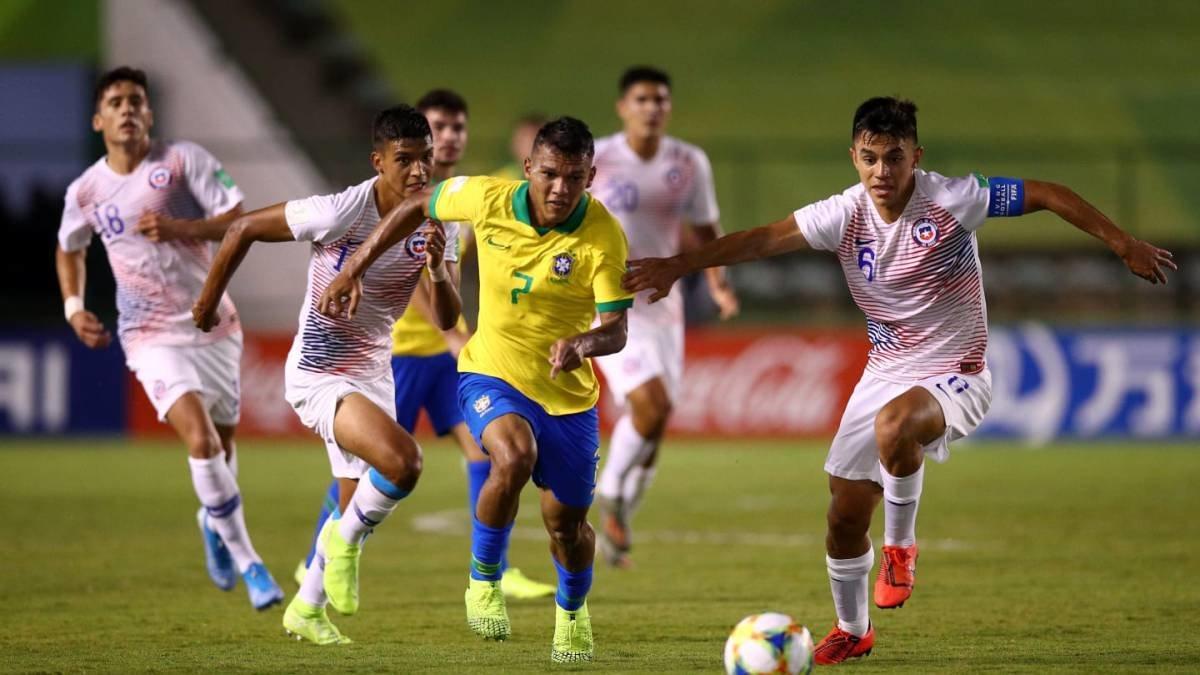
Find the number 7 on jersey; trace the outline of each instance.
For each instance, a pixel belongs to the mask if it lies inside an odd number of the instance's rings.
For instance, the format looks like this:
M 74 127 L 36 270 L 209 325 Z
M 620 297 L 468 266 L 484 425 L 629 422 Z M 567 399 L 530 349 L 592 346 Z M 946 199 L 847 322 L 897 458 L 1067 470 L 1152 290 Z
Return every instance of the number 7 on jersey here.
M 511 304 L 518 304 L 519 296 L 522 294 L 529 294 L 533 281 L 533 277 L 519 272 L 514 272 L 514 277 L 523 280 L 523 286 L 511 289 Z

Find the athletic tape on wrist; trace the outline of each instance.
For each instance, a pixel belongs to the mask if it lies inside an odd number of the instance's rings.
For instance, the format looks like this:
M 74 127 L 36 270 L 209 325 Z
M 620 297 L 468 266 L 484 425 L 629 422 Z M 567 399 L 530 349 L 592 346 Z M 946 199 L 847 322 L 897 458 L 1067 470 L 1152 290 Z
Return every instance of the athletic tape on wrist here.
M 72 316 L 76 313 L 84 310 L 85 308 L 84 303 L 81 297 L 76 295 L 72 295 L 65 299 L 64 304 L 64 314 L 67 321 L 69 322 Z

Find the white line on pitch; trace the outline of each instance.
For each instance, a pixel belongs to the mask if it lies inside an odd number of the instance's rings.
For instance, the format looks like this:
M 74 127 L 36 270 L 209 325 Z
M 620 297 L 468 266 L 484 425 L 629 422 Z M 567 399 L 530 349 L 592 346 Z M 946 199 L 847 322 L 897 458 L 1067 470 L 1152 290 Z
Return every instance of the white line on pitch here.
M 637 541 L 676 544 L 701 545 L 729 545 L 775 547 L 803 547 L 818 543 L 824 536 L 805 534 L 780 534 L 745 532 L 676 530 L 638 530 Z M 465 509 L 450 509 L 413 516 L 412 526 L 416 531 L 431 534 L 470 537 L 470 524 L 466 517 Z M 960 551 L 976 548 L 972 543 L 956 539 L 920 539 L 920 545 L 925 550 Z M 512 537 L 528 540 L 542 540 L 547 536 L 543 528 L 517 526 L 512 529 Z

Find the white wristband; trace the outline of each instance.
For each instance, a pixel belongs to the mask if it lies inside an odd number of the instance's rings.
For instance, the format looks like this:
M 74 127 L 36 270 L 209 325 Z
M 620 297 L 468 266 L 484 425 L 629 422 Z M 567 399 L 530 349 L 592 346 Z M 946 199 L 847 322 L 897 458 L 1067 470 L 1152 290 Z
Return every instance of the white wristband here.
M 445 261 L 443 261 L 435 268 L 430 268 L 429 271 L 430 280 L 435 283 L 444 282 L 449 280 L 449 276 Z
M 67 321 L 69 322 L 72 316 L 76 313 L 85 310 L 84 303 L 81 297 L 76 295 L 72 295 L 65 299 L 64 304 L 64 314 Z

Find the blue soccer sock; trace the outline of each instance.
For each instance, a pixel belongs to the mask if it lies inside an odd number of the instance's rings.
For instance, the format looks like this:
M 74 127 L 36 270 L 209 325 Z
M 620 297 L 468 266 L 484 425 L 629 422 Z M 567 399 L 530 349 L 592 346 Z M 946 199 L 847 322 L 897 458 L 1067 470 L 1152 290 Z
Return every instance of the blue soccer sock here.
M 305 560 L 305 568 L 310 565 L 316 552 L 317 540 L 326 520 L 330 517 L 339 517 L 339 480 L 334 477 L 326 492 L 320 513 L 317 519 L 309 551 Z
M 490 473 L 491 461 L 486 459 L 481 461 L 467 461 L 469 513 L 474 521 L 476 515 L 477 504 L 481 490 Z M 501 567 L 501 573 L 508 569 L 507 550 L 507 544 L 502 552 L 500 563 Z
M 587 595 L 592 585 L 593 577 L 593 568 L 590 564 L 585 570 L 574 572 L 568 570 L 564 567 L 552 556 L 558 578 L 558 585 L 556 595 L 556 603 L 563 609 L 569 611 L 577 610 L 585 603 Z
M 513 524 L 511 523 L 502 528 L 495 528 L 485 525 L 476 518 L 473 520 L 472 537 L 472 556 L 470 574 L 472 579 L 484 581 L 499 581 L 503 573 L 502 562 L 507 547 Z

